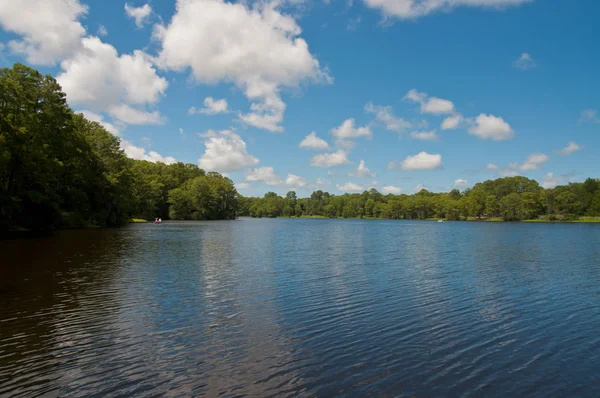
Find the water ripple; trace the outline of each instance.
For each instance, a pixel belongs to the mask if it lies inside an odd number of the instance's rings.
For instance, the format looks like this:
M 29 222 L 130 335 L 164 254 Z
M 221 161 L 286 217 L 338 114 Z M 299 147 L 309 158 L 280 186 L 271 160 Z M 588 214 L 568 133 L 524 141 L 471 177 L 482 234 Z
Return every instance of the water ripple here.
M 63 396 L 244 396 L 267 397 L 308 396 L 600 396 L 600 261 L 600 227 L 593 225 L 545 225 L 334 220 L 242 220 L 233 222 L 166 223 L 160 226 L 138 225 L 116 230 L 67 231 L 45 240 L 0 242 L 0 248 L 9 260 L 0 270 L 0 397 Z

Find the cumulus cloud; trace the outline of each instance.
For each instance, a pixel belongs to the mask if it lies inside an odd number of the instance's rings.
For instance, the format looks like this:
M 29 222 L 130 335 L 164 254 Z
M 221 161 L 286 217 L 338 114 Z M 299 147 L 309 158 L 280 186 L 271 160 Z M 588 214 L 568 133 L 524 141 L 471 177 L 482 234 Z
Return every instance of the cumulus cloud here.
M 426 152 L 421 152 L 413 156 L 407 156 L 405 160 L 401 163 L 400 168 L 407 171 L 427 170 L 431 170 L 440 169 L 442 166 L 442 156 L 439 154 L 430 154 Z
M 277 175 L 273 167 L 262 167 L 258 168 L 254 168 L 246 172 L 245 177 L 246 181 L 255 182 L 262 182 L 271 186 L 285 186 L 291 188 L 295 188 L 306 187 L 308 184 L 305 178 L 303 177 L 288 173 L 287 177 L 284 181 Z
M 157 25 L 153 36 L 160 42 L 161 47 L 157 62 L 164 69 L 182 71 L 191 68 L 192 75 L 198 83 L 231 82 L 241 89 L 252 103 L 249 113 L 240 115 L 240 120 L 249 125 L 275 132 L 284 130 L 281 125 L 286 106 L 281 97 L 281 89 L 286 88 L 295 88 L 304 82 L 331 82 L 331 78 L 311 53 L 305 40 L 300 37 L 301 29 L 292 17 L 281 13 L 277 9 L 277 3 L 258 2 L 250 6 L 245 2 L 233 3 L 220 0 L 177 0 L 176 11 L 168 26 Z
M 485 168 L 489 170 L 495 170 L 499 169 L 499 165 L 498 167 L 497 165 L 492 163 L 488 163 Z
M 435 130 L 431 130 L 433 131 L 414 131 L 410 134 L 412 138 L 421 140 L 432 141 L 439 141 L 439 137 L 437 135 Z
M 522 164 L 515 163 L 511 163 L 509 166 L 510 169 L 515 170 L 526 171 L 537 170 L 541 169 L 541 165 L 549 160 L 549 155 L 543 154 L 533 153 L 535 154 L 530 154 Z
M 371 101 L 365 105 L 365 111 L 376 115 L 376 119 L 383 124 L 386 129 L 390 131 L 400 132 L 404 130 L 412 127 L 412 124 L 402 118 L 397 117 L 393 114 L 391 106 L 380 106 L 374 105 Z
M 317 136 L 315 131 L 313 131 L 302 140 L 299 145 L 300 148 L 315 150 L 325 150 L 329 149 L 329 144 L 325 141 Z
M 393 186 L 385 186 L 382 188 L 382 192 L 385 194 L 400 194 L 402 191 L 401 187 Z
M 243 190 L 248 189 L 250 188 L 250 184 L 243 182 L 239 183 L 235 183 L 235 186 L 236 190 Z
M 120 130 L 114 125 L 104 120 L 103 116 L 99 114 L 87 110 L 77 111 L 80 113 L 89 121 L 96 122 L 103 126 L 108 132 L 116 136 L 120 136 Z
M 493 115 L 480 114 L 475 120 L 473 124 L 469 129 L 469 133 L 481 139 L 488 139 L 496 141 L 507 140 L 514 137 L 514 132 L 510 125 L 501 118 Z
M 421 113 L 428 114 L 442 115 L 445 114 L 452 114 L 455 112 L 454 108 L 454 104 L 448 100 L 435 97 L 428 97 L 427 93 L 419 92 L 415 89 L 412 89 L 405 95 L 404 99 L 417 103 L 421 104 Z
M 458 187 L 463 188 L 467 186 L 468 186 L 468 181 L 464 179 L 456 179 L 454 182 L 455 187 Z
M 332 129 L 331 132 L 337 139 L 349 139 L 361 137 L 371 138 L 372 133 L 369 126 L 355 127 L 355 118 L 349 118 L 344 121 L 340 126 Z
M 583 111 L 582 111 L 580 116 L 579 123 L 589 122 L 600 123 L 600 118 L 598 114 L 597 110 L 591 109 L 587 109 Z
M 259 159 L 249 154 L 247 150 L 246 144 L 239 135 L 229 130 L 225 130 L 218 132 L 210 130 L 201 136 L 207 138 L 204 144 L 206 148 L 202 157 L 198 159 L 200 167 L 212 171 L 226 172 L 240 170 L 248 166 L 252 166 L 259 163 Z
M 542 177 L 541 182 L 541 186 L 545 189 L 551 189 L 555 187 L 560 184 L 566 184 L 570 182 L 573 177 L 574 177 L 575 173 L 569 173 L 561 175 L 556 175 L 555 173 L 549 172 Z
M 324 178 L 317 178 L 317 180 L 315 182 L 316 185 L 321 186 L 326 185 L 330 185 L 331 183 L 331 181 L 323 179 Z
M 206 97 L 203 102 L 204 107 L 199 109 L 192 107 L 189 108 L 188 112 L 190 115 L 195 114 L 199 114 L 214 115 L 222 113 L 228 113 L 228 104 L 226 99 L 220 99 L 216 100 L 211 97 Z
M 6 30 L 19 35 L 20 39 L 8 41 L 8 46 L 11 51 L 25 56 L 28 63 L 39 65 L 52 65 L 61 60 L 70 57 L 81 49 L 81 38 L 87 33 L 79 20 L 87 14 L 88 7 L 81 4 L 79 0 L 21 0 L 17 1 L 8 0 L 0 2 L 0 25 Z
M 307 182 L 305 178 L 292 174 L 288 174 L 284 184 L 290 187 L 294 187 L 298 188 L 299 187 L 303 187 L 307 186 Z
M 339 150 L 332 153 L 320 154 L 313 156 L 310 161 L 310 165 L 316 167 L 336 167 L 345 165 L 351 163 L 348 159 L 346 154 L 343 150 Z
M 274 186 L 282 184 L 282 180 L 277 176 L 273 168 L 274 167 L 262 167 L 258 168 L 255 168 L 248 171 L 245 176 L 246 181 L 255 182 L 264 182 L 265 184 Z
M 409 19 L 414 19 L 441 11 L 449 11 L 456 7 L 462 6 L 465 7 L 476 7 L 497 9 L 529 2 L 534 0 L 363 0 L 368 7 L 381 10 L 384 16 L 388 18 Z
M 522 53 L 520 57 L 515 61 L 514 60 L 513 65 L 514 67 L 522 70 L 526 70 L 531 69 L 536 67 L 536 64 L 532 57 L 529 53 Z
M 450 116 L 443 120 L 442 124 L 441 125 L 441 129 L 444 130 L 457 129 L 462 121 L 463 119 L 462 115 L 458 114 L 452 116 Z
M 348 173 L 349 177 L 364 178 L 372 178 L 376 177 L 376 173 L 370 171 L 366 166 L 365 160 L 361 160 L 358 167 L 353 171 Z
M 337 184 L 336 187 L 339 191 L 346 192 L 356 192 L 363 191 L 364 187 L 358 184 L 351 182 L 347 182 L 341 185 Z
M 126 14 L 129 18 L 134 19 L 136 26 L 140 29 L 147 22 L 152 12 L 152 7 L 148 4 L 138 7 L 130 6 L 127 2 L 124 7 Z
M 131 54 L 123 54 L 119 56 L 117 50 L 111 45 L 104 43 L 97 37 L 89 37 L 82 40 L 83 49 L 69 59 L 64 60 L 61 64 L 63 71 L 57 78 L 66 94 L 70 105 L 82 106 L 95 112 L 108 112 L 112 116 L 126 123 L 135 124 L 157 124 L 163 121 L 158 112 L 148 112 L 145 106 L 155 104 L 164 94 L 168 86 L 166 79 L 158 76 L 147 53 L 137 50 Z
M 583 149 L 583 147 L 574 142 L 569 142 L 567 146 L 558 151 L 562 156 L 567 156 L 572 154 L 582 149 Z
M 127 156 L 133 159 L 141 160 L 145 160 L 153 162 L 159 162 L 167 164 L 171 164 L 176 162 L 175 158 L 170 156 L 164 157 L 157 152 L 153 151 L 146 152 L 146 149 L 136 146 L 125 140 L 121 140 L 120 146 Z

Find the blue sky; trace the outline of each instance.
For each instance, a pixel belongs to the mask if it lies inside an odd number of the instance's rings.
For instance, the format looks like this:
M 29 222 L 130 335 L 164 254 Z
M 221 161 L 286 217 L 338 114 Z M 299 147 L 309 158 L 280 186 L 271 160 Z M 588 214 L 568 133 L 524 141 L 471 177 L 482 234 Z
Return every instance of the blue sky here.
M 597 50 L 599 2 L 592 0 L 432 0 L 294 1 L 230 3 L 216 0 L 107 1 L 93 0 L 0 1 L 0 66 L 7 67 L 21 61 L 57 77 L 71 106 L 104 125 L 123 140 L 123 148 L 130 157 L 160 161 L 183 161 L 228 174 L 243 195 L 263 195 L 268 189 L 282 194 L 293 188 L 303 197 L 318 188 L 337 194 L 375 187 L 382 192 L 411 193 L 422 187 L 435 191 L 467 188 L 480 181 L 507 175 L 525 175 L 549 187 L 600 175 L 598 168 L 600 136 L 600 54 Z

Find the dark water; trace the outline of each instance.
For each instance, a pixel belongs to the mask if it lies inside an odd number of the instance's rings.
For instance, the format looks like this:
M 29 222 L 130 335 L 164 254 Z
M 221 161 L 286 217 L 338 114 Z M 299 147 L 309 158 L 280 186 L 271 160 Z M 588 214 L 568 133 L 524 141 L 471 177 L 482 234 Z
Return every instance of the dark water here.
M 2 257 L 0 288 L 0 396 L 219 396 L 447 396 L 600 397 L 600 225 L 566 225 L 336 220 L 242 220 L 233 222 L 184 223 L 137 225 L 115 230 L 68 231 L 46 240 L 0 242 Z

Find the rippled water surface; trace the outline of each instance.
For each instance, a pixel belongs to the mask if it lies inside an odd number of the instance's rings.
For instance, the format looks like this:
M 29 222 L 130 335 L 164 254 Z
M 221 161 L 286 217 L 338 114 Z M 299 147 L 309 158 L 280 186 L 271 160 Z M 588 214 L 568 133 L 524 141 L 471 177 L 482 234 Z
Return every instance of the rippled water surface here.
M 237 221 L 132 225 L 122 229 L 66 231 L 44 240 L 0 242 L 0 396 L 217 396 L 420 396 L 524 396 L 531 397 L 600 396 L 600 225 L 570 225 L 348 220 L 242 220 Z

